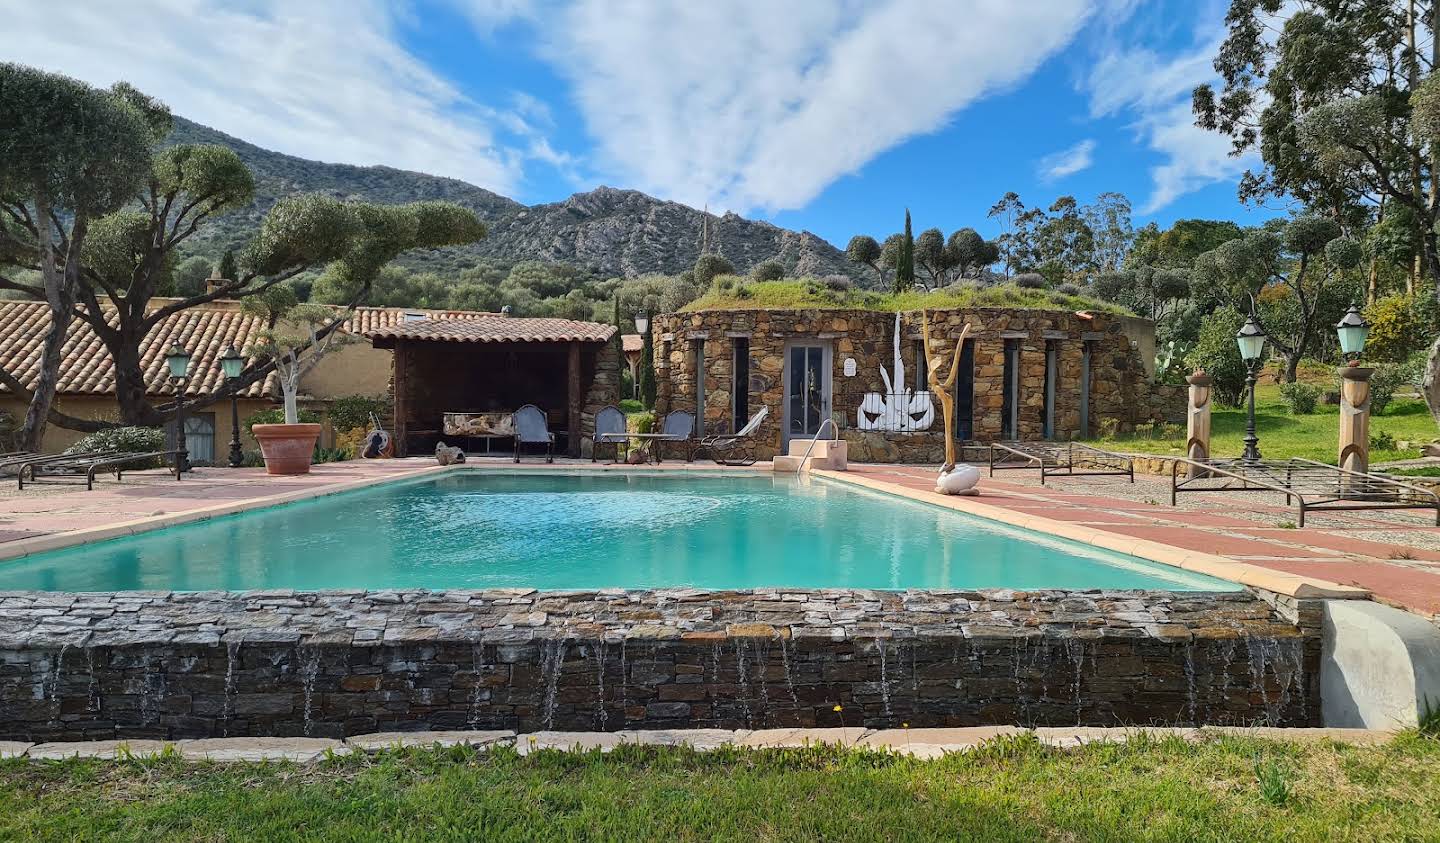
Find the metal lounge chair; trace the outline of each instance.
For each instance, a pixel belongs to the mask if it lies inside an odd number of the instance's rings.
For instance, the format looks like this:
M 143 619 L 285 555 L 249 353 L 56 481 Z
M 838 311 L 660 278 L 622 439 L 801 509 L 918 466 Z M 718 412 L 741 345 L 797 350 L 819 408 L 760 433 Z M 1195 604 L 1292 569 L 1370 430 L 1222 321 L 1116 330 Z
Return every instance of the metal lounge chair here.
M 33 459 L 20 465 L 17 473 L 18 489 L 24 490 L 28 473 L 30 485 L 55 482 L 65 482 L 84 479 L 87 490 L 92 490 L 97 472 L 113 473 L 118 483 L 125 470 L 133 470 L 155 460 L 167 458 L 174 459 L 179 456 L 179 450 L 146 452 L 95 452 L 79 454 L 63 454 Z M 180 479 L 180 473 L 176 471 L 176 480 Z
M 626 415 L 616 406 L 608 405 L 595 414 L 594 429 L 592 440 L 592 462 L 596 461 L 599 449 L 602 444 L 614 445 L 615 450 L 615 460 L 619 461 L 620 446 L 629 441 Z
M 693 461 L 693 449 L 692 444 L 695 427 L 695 414 L 688 411 L 672 411 L 663 418 L 659 432 L 664 438 L 656 439 L 654 445 L 655 463 L 660 464 L 663 454 L 663 447 L 670 443 L 680 443 L 684 449 L 686 462 Z
M 989 473 L 992 478 L 996 470 L 1025 469 L 1039 469 L 1041 485 L 1051 476 L 1126 476 L 1134 483 L 1133 459 L 1124 455 L 1073 442 L 1060 443 L 1045 441 L 1005 441 L 991 443 L 989 450 Z
M 1436 524 L 1440 527 L 1440 497 L 1430 490 L 1377 474 L 1355 472 L 1308 459 L 1268 460 L 1223 459 L 1196 460 L 1176 457 L 1171 459 L 1171 506 L 1176 505 L 1178 494 L 1184 492 L 1266 492 L 1283 494 L 1287 505 L 1295 504 L 1298 509 L 1298 527 L 1305 527 L 1307 511 L 1348 511 L 1394 509 L 1433 509 L 1436 514 Z
M 729 466 L 750 466 L 758 460 L 754 450 L 754 437 L 761 424 L 768 414 L 768 407 L 763 406 L 750 419 L 742 429 L 733 434 L 717 434 L 702 438 L 693 451 L 696 455 L 705 450 L 716 463 Z
M 515 444 L 514 461 L 519 462 L 523 445 L 542 445 L 546 447 L 546 463 L 553 463 L 555 436 L 548 428 L 548 420 L 544 411 L 531 403 L 521 407 L 513 413 L 515 430 L 514 439 Z
M 29 460 L 39 458 L 45 456 L 39 452 L 27 451 L 20 451 L 0 454 L 0 474 L 4 474 L 14 470 L 15 468 Z

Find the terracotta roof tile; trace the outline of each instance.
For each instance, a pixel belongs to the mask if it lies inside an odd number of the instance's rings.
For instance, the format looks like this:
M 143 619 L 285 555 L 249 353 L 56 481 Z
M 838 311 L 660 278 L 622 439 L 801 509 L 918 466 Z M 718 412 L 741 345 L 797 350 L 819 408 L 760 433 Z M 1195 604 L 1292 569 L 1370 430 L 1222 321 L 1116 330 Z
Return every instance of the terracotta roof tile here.
M 141 344 L 141 366 L 150 395 L 174 394 L 163 356 L 177 340 L 192 353 L 191 377 L 186 394 L 205 394 L 219 387 L 223 378 L 218 359 L 230 344 L 245 352 L 263 326 L 261 319 L 243 312 L 236 301 L 219 301 L 175 313 L 156 326 Z M 38 378 L 40 356 L 50 315 L 46 303 L 31 301 L 0 301 L 0 363 L 28 388 L 33 388 Z M 59 381 L 59 394 L 106 394 L 114 392 L 114 367 L 108 351 L 86 322 L 74 320 L 65 343 Z M 356 309 L 345 330 L 361 334 L 374 330 L 404 324 L 405 314 L 424 314 L 427 320 L 442 318 L 449 321 L 500 320 L 496 314 L 477 312 L 365 307 Z M 253 384 L 242 394 L 251 398 L 279 394 L 273 374 L 262 383 Z M 154 300 L 155 308 L 171 300 Z
M 426 340 L 461 342 L 606 342 L 614 335 L 616 328 L 610 324 L 553 318 L 522 318 L 499 317 L 475 320 L 443 319 L 408 322 L 369 332 L 370 336 L 378 338 Z

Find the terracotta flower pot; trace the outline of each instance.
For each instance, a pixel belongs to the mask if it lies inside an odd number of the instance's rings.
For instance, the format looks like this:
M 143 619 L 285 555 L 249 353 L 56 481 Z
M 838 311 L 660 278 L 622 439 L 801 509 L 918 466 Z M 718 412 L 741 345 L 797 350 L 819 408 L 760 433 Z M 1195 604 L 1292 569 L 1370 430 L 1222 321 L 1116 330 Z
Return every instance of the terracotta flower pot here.
M 289 475 L 309 473 L 314 449 L 322 428 L 320 424 L 310 423 L 294 424 L 255 424 L 251 432 L 259 444 L 266 465 L 267 473 L 273 475 Z

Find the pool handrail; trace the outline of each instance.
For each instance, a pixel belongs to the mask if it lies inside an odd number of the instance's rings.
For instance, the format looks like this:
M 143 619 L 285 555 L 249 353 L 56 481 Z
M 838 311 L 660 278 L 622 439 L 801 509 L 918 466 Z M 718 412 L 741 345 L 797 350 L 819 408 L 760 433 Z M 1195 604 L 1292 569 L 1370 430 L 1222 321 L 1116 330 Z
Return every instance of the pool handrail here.
M 806 464 L 815 445 L 819 440 L 820 435 L 825 429 L 826 425 L 833 427 L 837 438 L 839 433 L 838 426 L 833 418 L 825 418 L 817 430 L 798 465 L 797 464 L 796 473 L 797 477 L 802 473 Z

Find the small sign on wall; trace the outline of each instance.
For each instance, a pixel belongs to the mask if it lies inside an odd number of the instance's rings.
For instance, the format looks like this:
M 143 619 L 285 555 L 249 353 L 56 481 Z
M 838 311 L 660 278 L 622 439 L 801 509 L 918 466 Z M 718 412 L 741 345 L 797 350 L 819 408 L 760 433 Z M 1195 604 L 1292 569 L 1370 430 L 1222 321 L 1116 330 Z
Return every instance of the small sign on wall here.
M 852 377 L 856 375 L 857 371 L 857 365 L 855 359 L 850 357 L 846 357 L 843 363 L 843 372 L 845 377 Z

